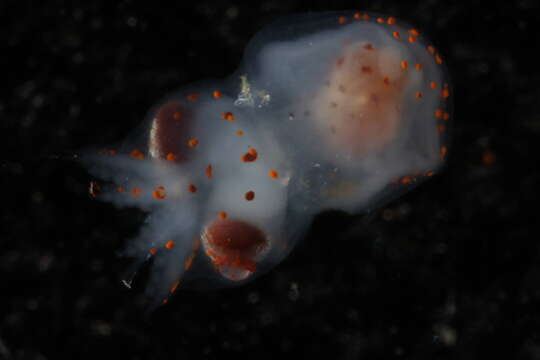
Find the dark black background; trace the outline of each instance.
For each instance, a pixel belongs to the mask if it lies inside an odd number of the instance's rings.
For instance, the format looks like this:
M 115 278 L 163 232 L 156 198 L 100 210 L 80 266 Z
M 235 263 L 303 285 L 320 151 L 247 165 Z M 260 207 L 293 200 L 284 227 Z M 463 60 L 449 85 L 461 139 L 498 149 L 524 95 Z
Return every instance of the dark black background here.
M 536 1 L 353 1 L 253 1 L 248 3 L 196 1 L 165 3 L 134 1 L 4 1 L 0 3 L 0 123 L 1 129 L 0 182 L 1 186 L 0 273 L 0 359 L 94 359 L 98 357 L 125 359 L 200 359 L 245 354 L 268 360 L 284 354 L 351 359 L 464 359 L 495 358 L 540 359 L 540 265 L 537 188 L 540 178 L 538 149 L 540 132 L 538 55 L 540 9 Z M 448 165 L 440 175 L 384 208 L 367 215 L 328 214 L 318 217 L 303 243 L 276 269 L 245 287 L 210 292 L 179 292 L 168 305 L 146 315 L 145 298 L 139 290 L 130 291 L 121 285 L 127 262 L 115 254 L 136 232 L 144 214 L 132 209 L 118 210 L 109 204 L 91 200 L 87 193 L 88 174 L 80 164 L 62 158 L 88 146 L 105 146 L 119 140 L 140 121 L 150 106 L 167 93 L 197 79 L 225 77 L 236 69 L 247 41 L 264 25 L 284 14 L 327 10 L 370 10 L 393 15 L 417 26 L 432 39 L 445 58 L 454 84 L 453 137 Z

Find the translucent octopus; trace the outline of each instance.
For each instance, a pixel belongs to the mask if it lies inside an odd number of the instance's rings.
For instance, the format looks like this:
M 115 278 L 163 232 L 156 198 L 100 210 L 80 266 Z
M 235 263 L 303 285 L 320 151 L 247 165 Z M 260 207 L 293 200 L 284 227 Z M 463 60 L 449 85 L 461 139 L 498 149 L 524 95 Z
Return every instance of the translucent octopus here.
M 441 55 L 418 30 L 391 17 L 362 12 L 298 15 L 285 18 L 260 31 L 248 45 L 241 68 L 227 80 L 189 85 L 166 97 L 153 107 L 142 125 L 118 148 L 84 156 L 90 172 L 105 182 L 92 181 L 89 191 L 92 195 L 120 206 L 135 206 L 148 212 L 147 219 L 138 237 L 131 242 L 126 252 L 140 263 L 152 258 L 152 274 L 149 285 L 149 294 L 165 301 L 178 287 L 192 284 L 231 286 L 243 284 L 275 266 L 287 256 L 308 227 L 313 216 L 328 208 L 360 213 L 378 207 L 408 191 L 440 169 L 448 153 L 448 128 L 451 108 L 449 79 Z

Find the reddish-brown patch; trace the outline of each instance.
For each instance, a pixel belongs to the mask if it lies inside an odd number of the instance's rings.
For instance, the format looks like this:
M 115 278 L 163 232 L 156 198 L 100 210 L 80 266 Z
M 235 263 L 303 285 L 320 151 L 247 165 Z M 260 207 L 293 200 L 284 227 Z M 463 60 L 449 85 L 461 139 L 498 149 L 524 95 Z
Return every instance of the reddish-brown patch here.
M 258 228 L 246 222 L 238 220 L 225 219 L 215 221 L 206 230 L 204 234 L 205 245 L 207 254 L 218 269 L 224 266 L 241 270 L 255 271 L 257 258 L 266 248 L 268 244 L 267 240 L 263 232 Z
M 253 162 L 257 160 L 258 154 L 256 150 L 257 149 L 251 148 L 245 154 L 241 156 L 241 160 L 244 162 Z
M 249 191 L 245 193 L 245 199 L 248 201 L 252 201 L 255 197 L 255 193 L 253 191 Z
M 179 102 L 171 101 L 163 105 L 156 110 L 154 115 L 150 134 L 149 145 L 149 152 L 154 158 L 165 159 L 172 162 L 181 163 L 187 161 L 190 151 L 185 148 L 182 144 L 186 144 L 190 138 L 189 134 L 191 130 L 191 116 L 185 105 Z

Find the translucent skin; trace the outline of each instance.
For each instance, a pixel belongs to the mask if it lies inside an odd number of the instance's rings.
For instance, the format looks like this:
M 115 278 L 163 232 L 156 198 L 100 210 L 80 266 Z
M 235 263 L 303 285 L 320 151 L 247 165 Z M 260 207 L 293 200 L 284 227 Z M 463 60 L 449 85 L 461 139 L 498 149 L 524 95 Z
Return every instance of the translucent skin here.
M 192 285 L 200 287 L 231 286 L 245 283 L 275 266 L 292 250 L 315 214 L 327 208 L 360 212 L 379 207 L 430 177 L 441 167 L 447 155 L 447 131 L 450 119 L 450 85 L 441 55 L 414 28 L 382 15 L 353 12 L 300 15 L 283 19 L 261 31 L 248 46 L 242 66 L 229 80 L 191 85 L 167 97 L 152 109 L 141 130 L 137 130 L 119 151 L 104 151 L 101 156 L 89 156 L 88 160 L 93 174 L 117 184 L 111 187 L 93 182 L 90 190 L 93 196 L 121 205 L 136 206 L 148 211 L 149 215 L 141 234 L 128 249 L 129 254 L 142 259 L 155 258 L 149 292 L 158 299 L 165 299 L 180 286 Z

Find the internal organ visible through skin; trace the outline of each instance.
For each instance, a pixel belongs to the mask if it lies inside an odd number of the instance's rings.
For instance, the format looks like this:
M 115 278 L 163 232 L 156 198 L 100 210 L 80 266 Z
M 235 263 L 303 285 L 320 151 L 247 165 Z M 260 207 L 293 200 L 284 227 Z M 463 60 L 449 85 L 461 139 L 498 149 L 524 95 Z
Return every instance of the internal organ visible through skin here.
M 205 229 L 202 236 L 203 244 L 208 256 L 212 259 L 214 266 L 221 272 L 223 276 L 231 280 L 243 280 L 256 270 L 256 263 L 267 249 L 268 242 L 263 232 L 253 225 L 243 221 L 235 220 L 224 219 L 217 220 Z
M 406 63 L 401 60 L 398 52 L 389 48 L 378 49 L 369 43 L 356 43 L 348 46 L 344 52 L 331 67 L 327 83 L 314 96 L 312 106 L 318 126 L 329 135 L 324 137 L 325 141 L 338 148 L 346 150 L 355 156 L 362 156 L 372 151 L 376 151 L 393 141 L 399 133 L 400 119 L 400 104 L 404 95 L 404 88 L 410 77 L 405 68 Z

